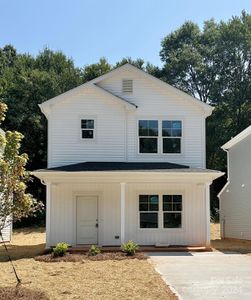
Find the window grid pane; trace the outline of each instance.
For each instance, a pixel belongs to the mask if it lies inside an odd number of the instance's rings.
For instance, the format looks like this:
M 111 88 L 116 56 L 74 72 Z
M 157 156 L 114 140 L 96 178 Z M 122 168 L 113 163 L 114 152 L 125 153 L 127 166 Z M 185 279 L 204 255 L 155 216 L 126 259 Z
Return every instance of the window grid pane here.
M 94 120 L 92 119 L 82 119 L 81 122 L 81 128 L 84 129 L 94 129 Z
M 139 136 L 151 137 L 152 136 L 158 136 L 158 120 L 139 120 L 138 124 L 138 128 L 139 132 L 138 131 Z

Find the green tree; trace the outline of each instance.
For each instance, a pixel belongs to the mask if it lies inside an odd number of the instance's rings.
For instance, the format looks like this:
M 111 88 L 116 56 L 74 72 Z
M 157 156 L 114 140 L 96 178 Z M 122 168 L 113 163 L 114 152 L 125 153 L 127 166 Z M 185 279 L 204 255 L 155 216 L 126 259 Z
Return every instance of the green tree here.
M 161 78 L 166 81 L 196 97 L 202 101 L 211 104 L 215 106 L 215 110 L 207 125 L 207 164 L 209 168 L 226 169 L 226 163 L 225 155 L 220 148 L 226 141 L 249 125 L 251 121 L 251 98 L 250 100 L 251 89 L 251 16 L 243 11 L 241 16 L 232 18 L 227 22 L 220 22 L 218 23 L 213 20 L 206 21 L 202 29 L 192 22 L 187 22 L 178 29 L 167 36 L 162 40 L 160 55 L 164 65 L 162 71 Z
M 41 202 L 37 202 L 32 195 L 26 192 L 27 185 L 26 184 L 30 179 L 30 175 L 25 169 L 28 159 L 27 154 L 20 154 L 21 139 L 23 139 L 23 135 L 16 131 L 8 131 L 4 134 L 0 131 L 0 150 L 1 148 L 0 157 L 0 235 L 3 228 L 7 225 L 7 221 L 11 219 L 15 221 L 27 217 L 43 207 Z M 6 104 L 0 102 L 0 125 L 5 118 L 5 114 L 7 110 Z
M 82 76 L 83 82 L 87 82 L 108 72 L 111 71 L 112 67 L 105 58 L 101 58 L 98 63 L 87 65 L 83 68 L 82 69 Z

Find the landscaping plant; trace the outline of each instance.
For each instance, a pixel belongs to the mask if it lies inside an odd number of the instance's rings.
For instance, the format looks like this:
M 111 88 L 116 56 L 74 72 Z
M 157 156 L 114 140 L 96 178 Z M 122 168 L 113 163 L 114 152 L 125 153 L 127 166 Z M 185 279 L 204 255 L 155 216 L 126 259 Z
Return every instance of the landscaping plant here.
M 61 242 L 62 243 L 58 243 L 56 246 L 56 247 L 53 248 L 53 256 L 56 257 L 61 257 L 65 255 L 68 249 L 69 245 L 67 243 Z
M 101 252 L 100 248 L 96 247 L 98 246 L 92 245 L 89 250 L 88 252 L 88 256 L 95 256 Z
M 132 256 L 135 255 L 136 252 L 139 248 L 138 243 L 137 245 L 134 241 L 130 240 L 126 243 L 122 244 L 121 248 L 123 252 L 125 252 L 128 256 Z

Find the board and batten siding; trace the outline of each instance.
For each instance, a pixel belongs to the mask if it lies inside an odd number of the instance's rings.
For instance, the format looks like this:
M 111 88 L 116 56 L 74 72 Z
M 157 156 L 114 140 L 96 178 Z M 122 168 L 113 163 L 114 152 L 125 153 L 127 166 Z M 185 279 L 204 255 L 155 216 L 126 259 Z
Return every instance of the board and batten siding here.
M 69 95 L 67 99 L 53 106 L 48 117 L 48 166 L 52 167 L 88 161 L 147 161 L 151 162 L 158 161 L 163 161 L 184 164 L 194 167 L 205 167 L 205 114 L 200 106 L 183 98 L 183 94 L 171 88 L 169 89 L 160 84 L 155 80 L 148 78 L 137 72 L 126 70 L 122 70 L 115 75 L 96 84 L 104 89 L 137 105 L 137 109 L 127 110 L 121 102 L 98 90 L 90 87 L 85 88 Z M 183 125 L 182 154 L 138 154 L 138 119 L 165 119 L 182 120 Z M 96 137 L 94 141 L 80 140 L 80 116 L 93 117 L 96 121 Z M 122 94 L 122 79 L 133 79 L 133 94 Z
M 225 237 L 251 240 L 251 135 L 250 135 L 229 149 L 229 183 L 220 196 L 220 208 L 221 224 L 225 223 L 224 233 Z
M 206 241 L 205 202 L 205 186 L 196 184 L 150 183 L 127 183 L 126 188 L 125 211 L 125 240 L 133 240 L 139 244 L 144 245 L 166 244 L 175 245 L 205 245 Z M 76 245 L 76 196 L 93 195 L 98 196 L 98 217 L 99 221 L 98 234 L 99 245 L 120 245 L 121 224 L 120 213 L 120 183 L 51 183 L 50 221 L 49 227 L 50 229 L 49 240 L 47 240 L 47 246 L 51 246 L 63 241 L 72 245 Z M 141 193 L 145 194 L 159 193 L 157 194 L 179 193 L 183 193 L 183 203 L 184 207 L 183 214 L 183 229 L 139 229 L 139 214 L 138 195 Z

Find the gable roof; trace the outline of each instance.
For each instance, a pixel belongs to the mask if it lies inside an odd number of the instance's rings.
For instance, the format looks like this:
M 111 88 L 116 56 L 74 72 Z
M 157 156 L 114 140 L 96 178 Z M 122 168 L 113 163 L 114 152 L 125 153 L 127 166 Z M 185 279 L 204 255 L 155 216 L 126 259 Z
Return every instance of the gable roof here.
M 97 87 L 97 83 L 114 76 L 114 75 L 123 70 L 130 70 L 136 72 L 140 75 L 155 81 L 155 83 L 160 85 L 165 88 L 171 90 L 175 93 L 181 94 L 183 99 L 201 107 L 205 112 L 207 116 L 211 114 L 214 108 L 208 104 L 203 102 L 196 98 L 191 96 L 188 94 L 178 89 L 159 79 L 132 65 L 128 63 L 121 66 L 105 74 L 93 79 L 92 80 L 70 90 L 55 97 L 40 104 L 39 106 L 43 113 L 47 114 L 51 107 L 52 106 L 60 102 L 65 100 L 67 96 L 78 92 L 88 87 L 92 87 L 96 86 Z M 126 105 L 126 107 L 132 108 L 134 105 L 134 109 L 138 107 L 136 105 L 123 98 L 119 96 L 115 95 L 109 91 L 103 89 L 103 90 L 106 94 L 111 96 L 114 100 L 118 100 L 122 104 Z M 101 90 L 102 88 L 98 86 Z
M 243 140 L 251 134 L 251 125 L 237 135 L 230 140 L 221 147 L 222 149 L 227 150 L 234 146 L 235 145 Z

